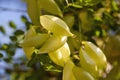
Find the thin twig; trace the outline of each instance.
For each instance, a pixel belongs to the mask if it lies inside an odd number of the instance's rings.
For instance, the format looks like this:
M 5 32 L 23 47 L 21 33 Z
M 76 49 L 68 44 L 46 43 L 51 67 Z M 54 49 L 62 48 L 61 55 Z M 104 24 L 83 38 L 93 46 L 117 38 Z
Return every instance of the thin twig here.
M 26 10 L 18 9 L 14 9 L 10 8 L 0 7 L 0 11 L 8 11 L 21 12 L 28 12 Z

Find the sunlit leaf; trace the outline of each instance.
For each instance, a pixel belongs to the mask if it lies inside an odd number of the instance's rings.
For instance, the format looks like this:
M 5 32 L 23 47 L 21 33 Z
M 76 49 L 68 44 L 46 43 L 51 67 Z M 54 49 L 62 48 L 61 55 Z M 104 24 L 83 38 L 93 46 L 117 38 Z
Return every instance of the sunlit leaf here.
M 80 4 L 84 6 L 92 6 L 97 4 L 103 1 L 101 0 L 80 0 Z

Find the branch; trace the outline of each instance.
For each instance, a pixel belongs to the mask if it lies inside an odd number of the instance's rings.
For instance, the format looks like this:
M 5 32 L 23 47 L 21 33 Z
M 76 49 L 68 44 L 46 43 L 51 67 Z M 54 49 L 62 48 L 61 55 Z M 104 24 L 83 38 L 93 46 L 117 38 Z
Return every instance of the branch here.
M 20 12 L 25 12 L 26 13 L 28 11 L 19 9 L 14 9 L 10 8 L 0 7 L 0 11 L 7 11 Z

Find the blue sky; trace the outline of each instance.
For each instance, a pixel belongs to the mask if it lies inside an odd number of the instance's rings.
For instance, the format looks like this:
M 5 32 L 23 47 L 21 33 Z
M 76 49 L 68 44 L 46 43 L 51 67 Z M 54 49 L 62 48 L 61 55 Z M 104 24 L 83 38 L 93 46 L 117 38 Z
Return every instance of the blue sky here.
M 0 0 L 0 26 L 4 26 L 6 33 L 7 34 L 2 34 L 0 31 L 0 44 L 7 43 L 11 42 L 10 41 L 9 37 L 8 36 L 12 35 L 12 34 L 14 30 L 11 28 L 10 28 L 8 23 L 10 22 L 8 21 L 12 21 L 17 25 L 17 29 L 20 29 L 25 30 L 25 26 L 22 22 L 20 18 L 22 14 L 23 15 L 27 17 L 28 17 L 26 10 L 26 3 L 21 1 L 22 0 Z M 5 74 L 4 68 L 8 67 L 8 65 L 11 69 L 12 67 L 12 65 L 10 64 L 5 63 L 5 62 L 0 60 L 0 80 L 1 80 L 1 76 Z M 24 52 L 23 51 L 19 49 L 15 52 L 18 53 L 13 57 L 16 58 L 17 58 L 21 56 L 24 56 L 24 54 L 20 54 Z M 5 58 L 5 54 L 3 54 L 4 56 Z M 4 80 L 8 80 L 10 79 L 6 79 Z

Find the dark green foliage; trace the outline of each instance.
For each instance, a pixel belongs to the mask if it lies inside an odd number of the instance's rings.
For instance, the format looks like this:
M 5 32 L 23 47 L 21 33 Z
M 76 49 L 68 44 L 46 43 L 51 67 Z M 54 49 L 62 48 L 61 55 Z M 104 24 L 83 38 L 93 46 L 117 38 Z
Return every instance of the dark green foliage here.
M 4 35 L 6 32 L 3 26 L 0 26 L 0 33 L 1 31 Z
M 10 27 L 14 29 L 16 29 L 16 24 L 12 21 L 10 21 L 9 24 Z
M 3 56 L 2 52 L 1 54 L 0 52 L 0 58 L 4 57 Z

